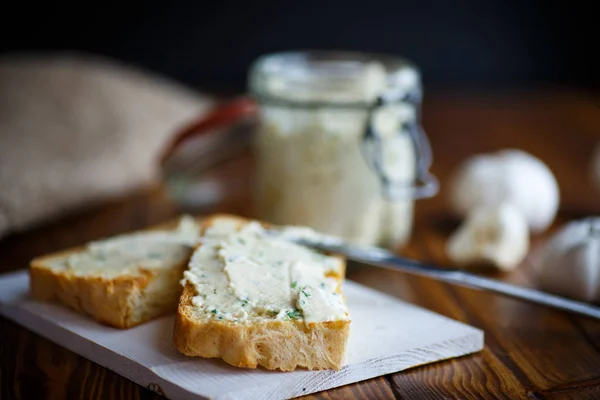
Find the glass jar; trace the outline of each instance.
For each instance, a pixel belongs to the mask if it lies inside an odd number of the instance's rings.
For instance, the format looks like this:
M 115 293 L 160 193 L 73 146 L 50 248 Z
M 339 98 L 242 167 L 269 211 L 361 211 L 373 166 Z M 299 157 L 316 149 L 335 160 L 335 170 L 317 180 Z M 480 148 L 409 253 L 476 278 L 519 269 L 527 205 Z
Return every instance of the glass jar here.
M 437 181 L 428 172 L 432 159 L 428 142 L 420 127 L 419 112 L 422 93 L 419 72 L 410 61 L 391 56 L 356 53 L 326 52 L 291 52 L 263 56 L 252 65 L 249 81 L 251 94 L 259 104 L 258 132 L 255 139 L 256 171 L 255 196 L 258 218 L 272 223 L 309 226 L 321 232 L 342 237 L 355 243 L 393 248 L 406 242 L 412 229 L 414 199 L 432 196 L 438 191 Z
M 291 52 L 263 56 L 252 65 L 249 78 L 250 94 L 225 103 L 182 128 L 167 146 L 161 157 L 161 168 L 167 193 L 178 202 L 183 211 L 200 213 L 231 212 L 277 224 L 305 225 L 325 233 L 339 236 L 358 244 L 377 245 L 393 248 L 406 242 L 411 233 L 414 199 L 435 195 L 438 189 L 437 181 L 428 172 L 432 160 L 429 144 L 420 127 L 421 86 L 419 72 L 412 63 L 398 57 L 358 53 L 320 52 Z

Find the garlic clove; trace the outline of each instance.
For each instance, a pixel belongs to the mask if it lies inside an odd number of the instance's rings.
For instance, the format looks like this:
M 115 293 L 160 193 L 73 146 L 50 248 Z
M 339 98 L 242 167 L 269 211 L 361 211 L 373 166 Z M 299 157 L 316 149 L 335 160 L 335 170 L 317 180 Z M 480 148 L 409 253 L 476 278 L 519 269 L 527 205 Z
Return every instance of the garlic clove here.
M 553 222 L 559 206 L 559 191 L 557 182 L 550 169 L 539 159 L 523 151 L 514 149 L 506 149 L 492 154 L 481 154 L 473 156 L 462 163 L 452 176 L 450 186 L 451 190 L 450 197 L 452 209 L 460 216 L 465 216 L 474 208 L 485 206 L 495 206 L 505 202 L 511 202 L 525 217 L 532 232 L 542 232 Z
M 527 222 L 517 208 L 508 203 L 502 203 L 496 206 L 489 206 L 477 208 L 470 212 L 464 222 L 450 238 L 447 244 L 446 251 L 449 258 L 458 265 L 463 267 L 480 266 L 507 271 L 516 268 L 526 256 L 529 246 L 529 231 Z
M 600 302 L 600 216 L 571 222 L 563 227 L 547 241 L 533 260 L 539 285 L 543 290 L 560 295 L 587 302 Z

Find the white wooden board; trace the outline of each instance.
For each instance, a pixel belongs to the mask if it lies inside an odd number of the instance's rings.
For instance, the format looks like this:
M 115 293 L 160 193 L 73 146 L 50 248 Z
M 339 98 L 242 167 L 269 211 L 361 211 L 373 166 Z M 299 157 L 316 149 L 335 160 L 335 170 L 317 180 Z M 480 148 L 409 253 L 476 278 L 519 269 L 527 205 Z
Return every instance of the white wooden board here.
M 403 370 L 412 367 L 476 352 L 483 348 L 483 332 L 474 328 L 404 302 L 348 280 L 344 288 L 353 321 L 348 352 L 347 365 L 340 371 L 312 371 L 300 370 L 286 373 L 262 370 L 249 370 L 234 368 L 218 360 L 188 358 L 178 353 L 171 344 L 173 316 L 168 316 L 129 330 L 120 330 L 98 324 L 90 319 L 58 305 L 36 302 L 28 297 L 28 277 L 26 271 L 0 275 L 0 313 L 37 333 L 142 385 L 162 392 L 170 399 L 279 399 L 296 397 Z

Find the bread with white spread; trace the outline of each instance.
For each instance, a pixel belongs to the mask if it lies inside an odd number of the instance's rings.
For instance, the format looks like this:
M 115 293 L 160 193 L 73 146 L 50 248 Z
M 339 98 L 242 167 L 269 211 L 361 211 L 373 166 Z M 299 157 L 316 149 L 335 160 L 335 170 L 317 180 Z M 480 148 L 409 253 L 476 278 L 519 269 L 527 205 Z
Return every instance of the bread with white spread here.
M 192 251 L 198 240 L 200 226 L 194 218 L 183 216 L 176 227 L 167 226 L 145 231 L 141 231 L 92 242 L 82 247 L 48 255 L 34 259 L 30 264 L 30 292 L 33 298 L 42 301 L 56 301 L 79 312 L 87 314 L 100 322 L 120 328 L 128 328 L 148 321 L 166 313 L 176 310 L 181 291 L 180 282 Z
M 177 313 L 173 337 L 174 346 L 183 354 L 208 358 L 220 358 L 234 366 L 248 368 L 264 367 L 273 370 L 291 371 L 299 367 L 310 369 L 340 369 L 344 362 L 351 321 L 341 291 L 341 287 L 345 271 L 345 261 L 339 257 L 325 255 L 309 249 L 268 235 L 263 225 L 236 217 L 220 215 L 209 219 L 203 224 L 200 243 L 191 258 L 182 283 L 184 287 Z

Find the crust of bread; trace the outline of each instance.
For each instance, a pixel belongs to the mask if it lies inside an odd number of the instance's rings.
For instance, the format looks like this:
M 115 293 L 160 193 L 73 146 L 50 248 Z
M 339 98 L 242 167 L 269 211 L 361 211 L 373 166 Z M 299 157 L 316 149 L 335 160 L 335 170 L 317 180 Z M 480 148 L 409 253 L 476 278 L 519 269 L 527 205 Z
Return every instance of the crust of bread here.
M 245 368 L 256 368 L 260 366 L 270 370 L 294 371 L 298 366 L 312 370 L 327 369 L 340 370 L 345 360 L 346 346 L 350 330 L 350 320 L 345 320 L 306 324 L 300 320 L 282 321 L 268 320 L 258 323 L 242 324 L 211 319 L 201 319 L 194 317 L 192 299 L 196 295 L 194 286 L 188 283 L 183 290 L 176 315 L 173 337 L 174 346 L 182 353 L 188 356 L 197 356 L 207 358 L 220 358 L 230 365 Z M 249 221 L 237 217 L 226 215 L 215 215 L 204 222 L 202 232 L 213 224 L 216 219 L 226 218 L 237 222 L 239 227 Z M 345 260 L 340 257 L 341 273 L 334 275 L 338 279 L 340 291 L 345 271 Z
M 124 329 L 138 325 L 175 310 L 177 306 L 182 290 L 179 282 L 187 265 L 187 261 L 171 268 L 153 269 L 138 268 L 137 272 L 120 275 L 113 278 L 98 276 L 78 276 L 67 271 L 58 271 L 47 267 L 51 261 L 81 251 L 84 247 L 77 247 L 37 258 L 31 261 L 29 270 L 30 282 L 30 293 L 33 298 L 42 301 L 57 302 L 81 313 L 86 314 L 101 323 Z M 170 228 L 176 224 L 168 223 L 149 228 L 148 230 Z

